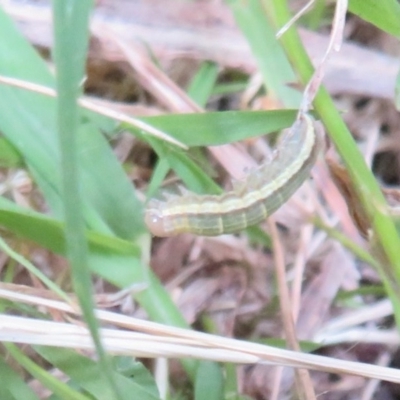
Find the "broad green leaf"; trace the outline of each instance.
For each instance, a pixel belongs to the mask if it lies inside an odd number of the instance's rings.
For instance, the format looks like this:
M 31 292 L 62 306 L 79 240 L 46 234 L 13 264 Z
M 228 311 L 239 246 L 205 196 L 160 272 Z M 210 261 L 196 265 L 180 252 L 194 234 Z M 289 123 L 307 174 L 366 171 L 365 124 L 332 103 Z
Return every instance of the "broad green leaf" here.
M 361 18 L 373 24 L 382 30 L 399 38 L 400 38 L 400 5 L 398 1 L 394 0 L 349 0 L 349 10 Z
M 16 345 L 9 343 L 3 343 L 4 347 L 8 350 L 9 354 L 26 370 L 44 386 L 48 388 L 52 392 L 57 395 L 58 399 L 63 400 L 89 400 L 89 397 L 76 391 L 60 380 L 59 380 L 25 355 Z
M 91 113 L 84 113 L 81 122 L 79 147 L 83 166 L 82 177 L 82 186 L 84 202 L 85 223 L 90 227 L 106 233 L 115 232 L 118 236 L 131 239 L 144 232 L 141 211 L 141 204 L 136 197 L 133 186 L 129 182 L 125 174 L 105 140 L 95 127 L 105 121 Z M 60 157 L 56 133 L 55 108 L 55 100 L 33 92 L 0 85 L 0 130 L 8 140 L 17 150 L 28 167 L 34 179 L 43 192 L 55 216 L 61 217 Z M 21 79 L 51 87 L 55 86 L 54 81 L 45 63 L 17 31 L 7 15 L 0 8 L 0 36 L 8 40 L 0 40 L 0 51 L 3 56 L 0 61 L 0 74 Z M 116 198 L 121 199 L 121 207 L 114 206 Z M 102 183 L 93 188 L 93 181 Z M 89 161 L 89 157 L 95 157 Z
M 23 161 L 17 150 L 15 148 L 8 140 L 4 138 L 0 138 L 0 168 L 13 168 L 18 167 L 23 165 Z
M 2 382 L 0 386 L 0 397 L 2 400 L 6 400 L 10 399 L 15 400 L 39 400 L 39 398 L 34 392 L 16 372 L 0 357 L 0 374 Z
M 74 381 L 74 383 L 79 385 L 83 391 L 88 393 L 97 400 L 108 400 L 114 398 L 107 383 L 101 376 L 98 363 L 71 350 L 39 346 L 35 346 L 35 350 L 50 363 L 62 371 Z M 142 364 L 136 363 L 136 374 L 130 377 L 127 377 L 113 369 L 113 377 L 122 393 L 129 399 L 136 398 L 143 400 L 158 400 L 159 398 L 154 380 L 149 382 L 148 375 L 144 375 L 145 369 Z
M 214 362 L 206 361 L 201 361 L 198 368 L 196 374 L 195 387 L 195 391 L 194 400 L 223 400 L 223 395 L 224 379 L 220 365 Z
M 291 126 L 295 119 L 297 112 L 296 110 L 275 110 L 271 111 L 236 111 L 214 112 L 187 114 L 173 114 L 141 118 L 142 120 L 166 132 L 171 136 L 177 139 L 190 147 L 197 146 L 213 146 L 236 142 L 242 140 L 278 131 Z M 129 130 L 136 132 L 133 128 L 123 125 Z

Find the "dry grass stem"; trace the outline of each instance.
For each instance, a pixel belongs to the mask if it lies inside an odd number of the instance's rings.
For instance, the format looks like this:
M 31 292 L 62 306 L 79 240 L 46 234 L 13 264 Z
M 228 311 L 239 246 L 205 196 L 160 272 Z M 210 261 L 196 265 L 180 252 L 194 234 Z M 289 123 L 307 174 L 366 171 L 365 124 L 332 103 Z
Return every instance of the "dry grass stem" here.
M 333 373 L 344 373 L 348 374 L 400 383 L 400 371 L 395 369 L 360 363 L 286 350 L 264 345 L 238 340 L 167 326 L 106 311 L 96 310 L 96 317 L 104 323 L 114 325 L 120 329 L 102 329 L 101 332 L 105 349 L 111 353 L 153 358 L 155 357 L 182 358 L 192 357 L 223 362 L 231 362 L 241 364 L 262 364 L 288 366 L 297 368 L 316 369 Z M 90 334 L 85 327 L 69 323 L 63 323 L 20 317 L 11 316 L 2 314 L 0 321 L 0 340 L 30 344 L 36 344 L 94 350 Z M 0 289 L 1 298 L 57 310 L 76 316 L 80 316 L 71 306 L 62 302 L 18 293 L 14 291 Z

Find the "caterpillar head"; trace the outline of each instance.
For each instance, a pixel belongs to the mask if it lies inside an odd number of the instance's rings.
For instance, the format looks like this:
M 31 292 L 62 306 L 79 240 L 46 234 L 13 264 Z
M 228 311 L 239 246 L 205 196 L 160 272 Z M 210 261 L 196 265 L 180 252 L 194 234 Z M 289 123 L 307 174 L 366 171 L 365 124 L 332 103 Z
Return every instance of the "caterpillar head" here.
M 170 233 L 165 230 L 164 221 L 164 217 L 158 203 L 161 203 L 154 201 L 150 201 L 145 211 L 145 216 L 144 220 L 147 227 L 152 235 L 160 237 L 165 237 L 170 236 Z

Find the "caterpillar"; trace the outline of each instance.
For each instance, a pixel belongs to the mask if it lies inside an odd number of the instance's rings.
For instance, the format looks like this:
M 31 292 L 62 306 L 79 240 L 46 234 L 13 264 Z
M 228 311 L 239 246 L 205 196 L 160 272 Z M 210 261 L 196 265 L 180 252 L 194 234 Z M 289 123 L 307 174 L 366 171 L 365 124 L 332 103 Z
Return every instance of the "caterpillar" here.
M 280 143 L 271 160 L 261 165 L 249 173 L 245 180 L 233 183 L 233 189 L 221 195 L 198 195 L 189 191 L 181 196 L 169 196 L 166 200 L 151 199 L 145 210 L 145 222 L 150 232 L 155 236 L 163 237 L 176 235 L 182 233 L 191 233 L 203 236 L 215 236 L 231 233 L 235 233 L 264 220 L 286 202 L 289 198 L 301 185 L 307 177 L 317 157 L 320 146 L 320 139 L 315 135 L 313 120 L 308 114 L 300 113 L 297 119 Z

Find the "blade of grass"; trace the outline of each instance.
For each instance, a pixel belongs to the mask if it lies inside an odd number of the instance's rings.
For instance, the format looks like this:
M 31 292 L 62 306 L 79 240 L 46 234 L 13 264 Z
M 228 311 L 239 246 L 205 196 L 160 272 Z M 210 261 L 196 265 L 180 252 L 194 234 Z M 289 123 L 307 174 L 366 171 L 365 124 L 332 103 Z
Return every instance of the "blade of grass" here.
M 216 82 L 218 75 L 218 66 L 214 63 L 206 61 L 202 63 L 199 69 L 191 81 L 187 90 L 188 95 L 201 107 L 205 107 L 206 104 L 210 96 Z
M 5 168 L 13 168 L 21 166 L 23 163 L 22 159 L 13 145 L 6 139 L 3 136 L 0 140 L 0 167 Z
M 0 197 L 0 224 L 11 232 L 20 237 L 28 239 L 48 249 L 61 254 L 65 254 L 64 224 L 53 218 L 19 206 L 3 197 Z M 125 240 L 92 231 L 87 231 L 88 240 L 92 248 L 97 251 L 110 252 L 139 256 L 140 254 L 137 246 Z
M 245 2 L 238 0 L 230 0 L 228 4 L 234 13 L 235 19 L 248 41 L 252 50 L 253 55 L 256 59 L 258 67 L 263 77 L 264 84 L 268 92 L 268 95 L 282 102 L 287 108 L 294 107 L 298 108 L 301 100 L 301 94 L 294 89 L 289 87 L 289 83 L 295 83 L 297 79 L 289 62 L 279 43 L 275 37 L 275 33 L 259 0 L 249 0 Z
M 236 365 L 231 363 L 225 363 L 224 367 L 225 371 L 226 378 L 225 379 L 224 394 L 224 398 L 227 399 L 234 399 L 239 400 L 239 389 L 238 374 Z
M 242 79 L 241 79 L 236 82 L 220 83 L 216 84 L 211 94 L 212 95 L 227 95 L 229 94 L 241 92 L 245 90 L 248 84 L 247 81 L 243 81 Z
M 7 365 L 5 361 L 0 357 L 0 375 L 2 379 L 2 385 L 0 385 L 0 398 L 3 400 L 11 399 L 16 400 L 40 400 L 39 398 L 33 391 L 15 371 Z
M 326 225 L 322 220 L 318 218 L 313 218 L 313 224 L 320 229 L 325 231 L 326 233 L 337 241 L 342 244 L 342 246 L 346 248 L 350 251 L 361 260 L 369 264 L 375 268 L 380 268 L 379 263 L 376 259 L 372 257 L 370 253 L 365 250 L 346 236 L 340 232 L 336 229 Z
M 399 38 L 400 36 L 400 4 L 395 0 L 382 0 L 378 1 L 374 0 L 349 0 L 349 11 L 357 15 L 361 18 L 373 24 L 384 31 Z
M 71 350 L 40 346 L 34 346 L 35 350 L 50 363 L 70 377 L 73 381 L 97 400 L 105 400 L 114 399 L 113 394 L 106 382 L 102 377 L 99 365 L 94 361 Z M 143 400 L 158 400 L 159 398 L 154 380 L 150 382 L 147 381 L 143 382 L 139 379 L 141 370 L 137 370 L 137 375 L 128 378 L 112 369 L 113 377 L 117 383 L 121 391 L 126 394 L 127 399 L 137 398 Z M 143 365 L 140 368 L 145 369 Z
M 316 30 L 321 24 L 326 13 L 327 8 L 327 4 L 326 0 L 315 0 L 312 9 L 303 17 L 309 29 L 314 30 Z
M 278 131 L 292 125 L 295 119 L 297 110 L 290 110 L 256 111 L 229 111 L 186 114 L 173 114 L 140 118 L 144 121 L 160 129 L 167 132 L 173 137 L 190 147 L 199 146 L 213 146 L 236 142 L 242 140 Z M 132 132 L 136 132 L 132 127 L 123 125 L 125 128 Z M 147 140 L 149 138 L 142 136 L 143 140 Z
M 69 297 L 51 280 L 41 271 L 37 268 L 25 258 L 19 254 L 9 247 L 2 237 L 0 237 L 0 249 L 11 258 L 13 259 L 21 265 L 25 267 L 31 274 L 35 276 L 46 286 L 56 294 L 62 299 L 68 303 L 70 303 Z
M 158 155 L 159 159 L 167 161 L 169 165 L 185 183 L 190 190 L 199 193 L 219 193 L 221 190 L 215 182 L 205 173 L 203 169 L 192 160 L 186 153 L 169 148 L 167 144 L 161 142 L 154 139 L 150 139 L 151 145 Z
M 146 192 L 146 199 L 154 197 L 158 189 L 162 184 L 170 169 L 169 163 L 166 159 L 159 157 L 156 165 L 153 170 L 152 176 Z
M 206 361 L 201 361 L 196 373 L 196 382 L 194 398 L 196 400 L 218 400 L 223 399 L 223 380 L 224 382 L 222 371 L 220 365 L 214 362 Z
M 46 387 L 52 391 L 58 398 L 68 400 L 90 400 L 90 398 L 78 392 L 71 388 L 66 384 L 54 377 L 49 373 L 32 361 L 26 356 L 23 353 L 17 346 L 11 343 L 3 343 L 3 345 L 7 350 L 10 355 L 25 369 L 34 377 Z
M 137 197 L 132 184 L 110 148 L 109 144 L 91 121 L 80 125 L 78 140 L 79 158 L 84 189 L 85 210 L 86 223 L 92 228 L 105 233 L 113 233 L 116 237 L 132 240 L 138 237 L 146 231 L 144 224 L 142 212 L 143 206 Z
M 56 1 L 53 4 L 54 38 L 54 58 L 56 66 L 57 100 L 57 120 L 61 157 L 61 170 L 65 224 L 65 232 L 68 258 L 72 269 L 72 278 L 74 290 L 78 298 L 84 318 L 87 324 L 94 342 L 99 357 L 100 369 L 105 381 L 109 383 L 114 398 L 121 399 L 126 398 L 117 386 L 113 377 L 110 363 L 101 343 L 98 322 L 93 312 L 94 306 L 91 276 L 88 264 L 88 248 L 85 233 L 85 226 L 82 209 L 83 202 L 80 188 L 82 184 L 80 180 L 78 162 L 78 148 L 77 143 L 79 112 L 77 100 L 81 92 L 81 83 L 83 79 L 89 35 L 88 30 L 89 14 L 92 7 L 92 1 L 84 0 L 79 2 L 73 1 Z

